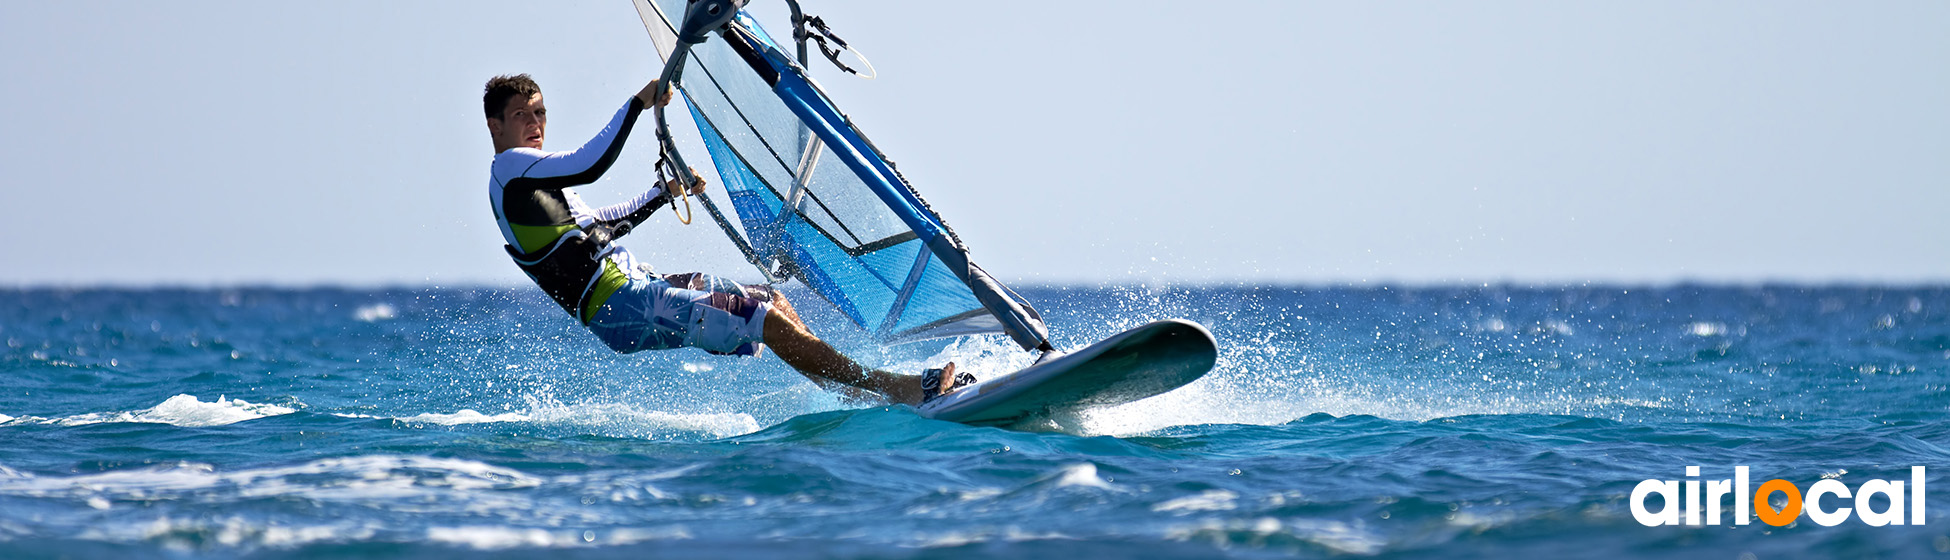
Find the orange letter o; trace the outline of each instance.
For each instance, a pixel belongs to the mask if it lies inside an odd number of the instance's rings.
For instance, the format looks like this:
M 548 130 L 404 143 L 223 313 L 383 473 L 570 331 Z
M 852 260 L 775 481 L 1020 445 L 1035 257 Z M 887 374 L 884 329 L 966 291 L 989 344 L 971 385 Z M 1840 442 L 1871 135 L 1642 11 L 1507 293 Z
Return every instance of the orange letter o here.
M 1802 497 L 1798 489 L 1790 482 L 1779 479 L 1773 479 L 1762 484 L 1754 497 L 1755 513 L 1760 520 L 1772 526 L 1785 526 L 1796 520 L 1802 512 Z M 1769 505 L 1768 496 L 1776 491 L 1787 495 L 1787 502 L 1784 508 L 1776 510 Z

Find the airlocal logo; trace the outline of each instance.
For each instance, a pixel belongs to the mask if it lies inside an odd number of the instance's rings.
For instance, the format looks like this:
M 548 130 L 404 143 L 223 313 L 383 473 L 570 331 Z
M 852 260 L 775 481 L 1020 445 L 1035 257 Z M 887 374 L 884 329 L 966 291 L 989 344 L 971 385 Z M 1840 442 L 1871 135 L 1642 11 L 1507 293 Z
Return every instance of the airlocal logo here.
M 1705 480 L 1705 525 L 1721 525 L 1722 497 L 1734 493 L 1734 525 L 1749 525 L 1749 504 L 1760 520 L 1768 525 L 1785 526 L 1795 521 L 1805 509 L 1810 519 L 1821 526 L 1836 526 L 1851 516 L 1851 508 L 1841 507 L 1830 511 L 1822 509 L 1821 498 L 1825 495 L 1854 500 L 1853 513 L 1869 526 L 1904 525 L 1903 512 L 1908 509 L 1911 525 L 1923 525 L 1925 521 L 1925 467 L 1912 466 L 1907 503 L 1904 482 L 1877 479 L 1866 481 L 1853 490 L 1837 479 L 1823 479 L 1811 485 L 1805 494 L 1788 480 L 1774 479 L 1764 482 L 1750 495 L 1748 466 L 1736 466 L 1733 480 Z M 1630 508 L 1635 519 L 1645 526 L 1681 525 L 1680 481 L 1646 479 L 1632 491 Z M 1684 525 L 1702 525 L 1701 480 L 1685 480 Z M 1659 494 L 1665 502 L 1662 510 L 1654 513 L 1646 508 L 1646 497 Z M 1881 512 L 1872 508 L 1871 496 L 1882 495 L 1888 504 Z M 1770 504 L 1770 496 L 1784 494 L 1786 504 L 1777 509 Z M 1700 477 L 1700 466 L 1687 466 L 1686 477 Z

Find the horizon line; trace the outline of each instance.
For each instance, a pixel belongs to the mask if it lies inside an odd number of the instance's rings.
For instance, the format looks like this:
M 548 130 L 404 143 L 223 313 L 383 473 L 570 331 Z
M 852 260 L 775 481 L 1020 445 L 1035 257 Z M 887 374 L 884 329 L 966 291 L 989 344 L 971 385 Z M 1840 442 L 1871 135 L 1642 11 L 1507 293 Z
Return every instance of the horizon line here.
M 1486 289 L 1616 288 L 1621 289 L 1722 288 L 1863 288 L 1908 289 L 1950 288 L 1950 280 L 1774 279 L 1740 280 L 1712 279 L 1638 280 L 1459 280 L 1431 281 L 1390 279 L 1386 280 L 1288 280 L 1128 281 L 1104 281 L 1008 282 L 1011 286 L 1020 289 L 1228 289 L 1251 288 L 1290 289 Z M 54 291 L 221 291 L 243 290 L 266 291 L 350 290 L 378 291 L 451 290 L 512 290 L 535 289 L 533 285 L 522 283 L 468 282 L 286 282 L 264 281 L 230 282 L 179 282 L 163 281 L 148 283 L 87 282 L 68 283 L 30 282 L 0 285 L 0 291 L 15 292 Z M 787 282 L 791 285 L 805 288 L 797 282 Z

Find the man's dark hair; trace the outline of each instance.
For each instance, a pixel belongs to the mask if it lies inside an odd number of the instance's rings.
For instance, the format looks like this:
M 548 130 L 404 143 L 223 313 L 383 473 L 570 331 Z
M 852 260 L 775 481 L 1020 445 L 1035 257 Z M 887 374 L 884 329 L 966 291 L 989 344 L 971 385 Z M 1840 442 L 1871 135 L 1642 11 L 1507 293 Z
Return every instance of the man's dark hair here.
M 488 118 L 501 119 L 505 118 L 503 112 L 509 100 L 518 96 L 524 99 L 540 93 L 539 85 L 526 73 L 511 75 L 502 75 L 491 78 L 486 84 L 483 98 L 485 114 Z

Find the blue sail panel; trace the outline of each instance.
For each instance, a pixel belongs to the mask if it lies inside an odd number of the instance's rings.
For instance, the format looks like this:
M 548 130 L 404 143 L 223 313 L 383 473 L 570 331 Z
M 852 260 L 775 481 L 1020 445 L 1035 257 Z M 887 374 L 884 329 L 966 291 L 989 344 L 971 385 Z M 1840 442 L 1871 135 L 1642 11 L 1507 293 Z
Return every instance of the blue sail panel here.
M 1023 314 L 1014 299 L 994 295 L 999 287 L 970 263 L 943 223 L 803 74 L 748 14 L 741 13 L 730 25 L 702 43 L 690 46 L 680 85 L 738 217 L 736 232 L 753 250 L 750 258 L 771 277 L 782 271 L 801 281 L 878 339 L 888 343 L 936 337 L 1005 332 L 1006 324 L 996 313 Z M 683 14 L 685 0 L 655 0 L 658 6 L 637 5 L 644 13 Z M 656 35 L 655 21 L 668 18 L 645 16 Z
M 793 234 L 817 236 L 803 228 L 794 228 L 778 220 L 784 203 L 730 147 L 724 138 L 706 119 L 698 118 L 699 129 L 750 242 L 760 254 L 777 254 L 781 251 L 794 251 L 794 262 L 830 262 L 840 260 L 829 254 L 816 254 L 820 247 L 805 247 L 792 241 Z M 857 323 L 867 322 L 867 316 L 844 287 L 858 281 L 843 272 L 837 280 L 824 266 L 802 268 L 802 281 Z M 883 309 L 887 302 L 868 301 L 870 309 Z M 870 301 L 877 295 L 869 292 L 864 294 Z

